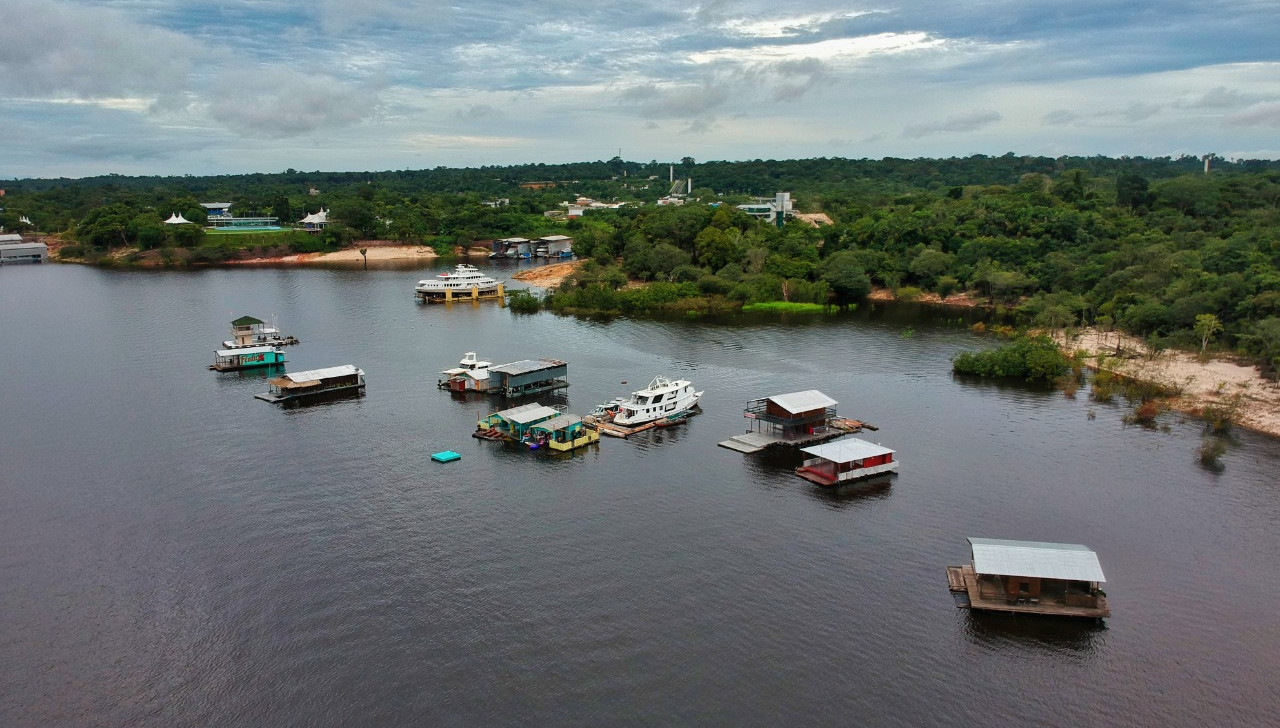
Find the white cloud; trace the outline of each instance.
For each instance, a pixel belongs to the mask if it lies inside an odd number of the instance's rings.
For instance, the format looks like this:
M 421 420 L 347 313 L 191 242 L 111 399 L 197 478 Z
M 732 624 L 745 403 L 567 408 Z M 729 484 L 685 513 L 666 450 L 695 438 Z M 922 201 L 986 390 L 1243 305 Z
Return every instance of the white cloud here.
M 981 109 L 950 116 L 942 120 L 909 124 L 903 131 L 903 136 L 911 138 L 918 138 L 930 135 L 957 132 L 972 132 L 1000 121 L 1003 116 L 998 112 L 987 109 Z

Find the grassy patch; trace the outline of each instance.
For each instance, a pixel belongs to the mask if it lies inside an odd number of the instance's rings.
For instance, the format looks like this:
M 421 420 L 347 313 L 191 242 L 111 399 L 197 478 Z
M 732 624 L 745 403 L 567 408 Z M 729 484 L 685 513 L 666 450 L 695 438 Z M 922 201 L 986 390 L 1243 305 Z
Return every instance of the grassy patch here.
M 755 313 L 759 312 L 780 313 L 824 313 L 835 310 L 831 307 L 823 304 L 776 301 L 746 304 L 742 308 L 743 312 Z

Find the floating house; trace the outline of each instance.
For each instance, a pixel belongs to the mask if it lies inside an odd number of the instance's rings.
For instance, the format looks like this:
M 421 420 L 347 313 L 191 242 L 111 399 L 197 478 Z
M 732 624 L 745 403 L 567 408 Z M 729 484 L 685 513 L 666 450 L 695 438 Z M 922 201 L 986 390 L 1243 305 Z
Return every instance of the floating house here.
M 487 390 L 492 394 L 500 394 L 507 397 L 515 397 L 535 394 L 567 387 L 567 362 L 551 359 L 539 359 L 518 361 L 489 368 Z
M 48 246 L 41 242 L 24 242 L 21 235 L 15 234 L 0 235 L 0 265 L 18 263 L 42 263 L 48 261 Z
M 270 324 L 251 316 L 243 316 L 231 321 L 232 333 L 232 339 L 223 342 L 224 349 L 232 349 L 250 347 L 273 346 L 282 346 L 300 343 L 296 338 L 282 334 L 274 323 Z
M 334 367 L 291 373 L 269 380 L 270 388 L 268 392 L 255 395 L 256 398 L 273 403 L 278 403 L 343 392 L 359 394 L 365 387 L 364 372 L 354 365 L 343 365 Z
M 533 426 L 560 416 L 560 412 L 553 408 L 535 403 L 531 403 L 493 413 L 478 421 L 475 436 L 483 439 L 521 441 L 526 440 Z
M 810 456 L 796 471 L 798 476 L 822 486 L 832 486 L 846 484 L 881 474 L 897 472 L 899 462 L 893 458 L 895 451 L 861 439 L 851 437 L 835 441 L 804 448 L 800 451 Z
M 215 350 L 215 362 L 208 368 L 218 371 L 232 371 L 259 367 L 280 365 L 285 363 L 284 352 L 273 346 L 262 346 L 260 347 L 248 347 L 235 349 Z
M 532 448 L 545 447 L 559 451 L 568 451 L 599 441 L 599 432 L 587 428 L 580 417 L 568 413 L 532 425 L 529 429 L 528 445 Z
M 565 258 L 572 257 L 572 237 L 561 235 L 552 235 L 539 238 L 534 254 L 539 257 L 558 258 Z
M 969 537 L 972 562 L 968 565 L 948 567 L 948 582 L 957 599 L 957 607 L 1012 613 L 1027 613 L 1090 618 L 1109 618 L 1110 613 L 1105 594 L 1098 586 L 1106 581 L 1096 554 L 1085 545 L 1004 540 Z
M 520 237 L 513 237 L 493 241 L 491 257 L 522 258 L 531 258 L 533 253 L 533 241 Z
M 718 444 L 745 453 L 753 453 L 768 447 L 805 445 L 833 439 L 850 430 L 832 426 L 839 420 L 836 411 L 837 402 L 818 390 L 807 390 L 751 400 L 744 411 L 744 417 L 749 421 L 747 432 Z

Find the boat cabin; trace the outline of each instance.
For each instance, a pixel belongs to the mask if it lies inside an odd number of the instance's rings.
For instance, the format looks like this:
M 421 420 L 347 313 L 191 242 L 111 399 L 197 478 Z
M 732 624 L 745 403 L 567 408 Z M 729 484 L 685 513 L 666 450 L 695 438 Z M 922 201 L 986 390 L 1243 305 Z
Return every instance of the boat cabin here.
M 495 394 L 501 394 L 507 397 L 514 397 L 539 393 L 567 387 L 567 362 L 550 359 L 518 361 L 489 368 L 488 392 Z
M 897 472 L 899 462 L 894 459 L 895 451 L 861 439 L 850 437 L 828 443 L 802 448 L 801 452 L 810 456 L 795 472 L 801 477 L 822 486 L 832 486 L 855 481 L 881 474 Z
M 231 371 L 249 368 L 279 365 L 285 363 L 284 352 L 273 346 L 261 346 L 222 350 L 215 350 L 215 361 L 209 368 L 218 371 Z
M 243 316 L 232 321 L 232 340 L 224 343 L 228 348 L 249 347 L 261 346 L 270 343 L 278 343 L 281 338 L 279 330 L 263 321 L 251 316 Z
M 1096 554 L 1084 545 L 990 539 L 969 537 L 972 562 L 968 565 L 947 568 L 952 591 L 963 593 L 964 599 L 958 606 L 974 609 L 1019 613 L 1034 613 L 1067 616 L 1102 618 L 1111 616 L 1105 593 L 1098 586 L 1106 581 Z
M 753 400 L 746 407 L 744 415 L 750 422 L 749 431 L 765 432 L 785 440 L 793 440 L 826 433 L 829 420 L 836 417 L 836 401 L 817 390 L 805 390 Z
M 533 426 L 559 416 L 560 412 L 552 408 L 534 402 L 494 413 L 480 420 L 477 424 L 477 430 L 491 432 L 496 436 L 492 439 L 507 439 L 519 441 L 525 440 Z
M 600 436 L 598 432 L 587 428 L 580 417 L 570 414 L 564 414 L 532 425 L 529 429 L 528 445 L 532 448 L 544 446 L 557 451 L 569 451 L 598 441 Z
M 365 388 L 364 372 L 354 365 L 342 365 L 334 367 L 290 373 L 268 380 L 269 392 L 254 396 L 269 402 L 282 402 L 317 395 L 348 391 L 358 393 Z

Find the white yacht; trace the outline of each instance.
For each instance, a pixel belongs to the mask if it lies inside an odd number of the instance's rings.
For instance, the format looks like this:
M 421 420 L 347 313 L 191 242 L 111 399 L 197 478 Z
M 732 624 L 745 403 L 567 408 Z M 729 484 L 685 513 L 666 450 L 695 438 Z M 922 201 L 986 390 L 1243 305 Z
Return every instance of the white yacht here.
M 670 380 L 659 375 L 644 389 L 633 392 L 629 400 L 623 403 L 613 422 L 619 425 L 631 427 L 688 411 L 696 407 L 703 392 L 694 390 L 690 382 L 686 380 Z
M 440 373 L 452 376 L 478 370 L 487 369 L 492 366 L 492 362 L 478 360 L 476 352 L 466 352 L 457 367 L 444 370 Z
M 450 291 L 457 295 L 461 294 L 465 295 L 475 289 L 482 293 L 495 291 L 501 283 L 497 280 L 481 272 L 474 266 L 467 264 L 458 264 L 453 272 L 446 272 L 438 274 L 435 278 L 420 280 L 415 288 L 415 293 L 420 296 L 428 296 L 443 295 L 446 291 Z

